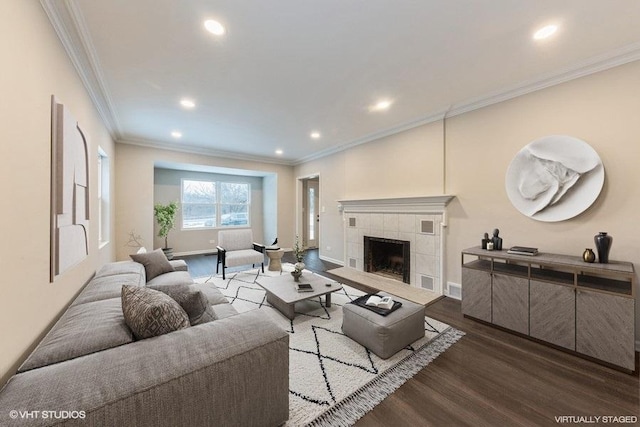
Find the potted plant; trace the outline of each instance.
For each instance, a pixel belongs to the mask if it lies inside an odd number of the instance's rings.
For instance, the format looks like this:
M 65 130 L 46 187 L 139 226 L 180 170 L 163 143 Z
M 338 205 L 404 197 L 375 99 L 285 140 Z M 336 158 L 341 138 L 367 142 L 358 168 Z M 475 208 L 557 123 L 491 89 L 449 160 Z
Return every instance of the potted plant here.
M 303 260 L 305 251 L 303 247 L 301 246 L 298 235 L 296 235 L 295 243 L 293 248 L 294 256 L 297 261 L 294 266 L 294 272 L 291 273 L 294 277 L 296 281 L 297 281 L 305 267 Z
M 172 248 L 168 248 L 168 235 L 175 225 L 176 214 L 178 210 L 178 206 L 176 202 L 171 202 L 167 205 L 159 204 L 154 205 L 154 216 L 160 228 L 159 229 L 158 236 L 165 239 L 165 246 L 163 250 L 168 259 L 172 259 L 173 255 Z

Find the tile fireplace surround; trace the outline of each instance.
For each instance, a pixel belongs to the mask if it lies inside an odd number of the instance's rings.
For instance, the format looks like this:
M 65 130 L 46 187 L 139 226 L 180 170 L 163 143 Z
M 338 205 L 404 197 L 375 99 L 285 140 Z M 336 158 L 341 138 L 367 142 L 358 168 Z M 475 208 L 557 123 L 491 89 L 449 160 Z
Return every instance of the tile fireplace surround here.
M 343 213 L 345 244 L 345 254 L 344 265 L 359 271 L 365 271 L 364 260 L 364 237 L 366 236 L 407 241 L 410 243 L 410 285 L 419 288 L 424 288 L 442 295 L 443 291 L 444 252 L 445 246 L 443 229 L 446 225 L 446 206 L 454 196 L 444 195 L 436 196 L 355 200 L 339 200 L 339 207 Z

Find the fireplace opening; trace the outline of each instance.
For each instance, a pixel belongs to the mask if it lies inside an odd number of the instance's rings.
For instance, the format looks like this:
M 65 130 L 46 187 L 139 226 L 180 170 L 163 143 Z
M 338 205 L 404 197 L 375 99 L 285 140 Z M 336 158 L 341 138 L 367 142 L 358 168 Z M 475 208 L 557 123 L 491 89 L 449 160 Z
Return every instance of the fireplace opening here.
M 364 236 L 364 263 L 365 271 L 404 282 L 410 285 L 410 242 L 400 240 L 380 238 Z

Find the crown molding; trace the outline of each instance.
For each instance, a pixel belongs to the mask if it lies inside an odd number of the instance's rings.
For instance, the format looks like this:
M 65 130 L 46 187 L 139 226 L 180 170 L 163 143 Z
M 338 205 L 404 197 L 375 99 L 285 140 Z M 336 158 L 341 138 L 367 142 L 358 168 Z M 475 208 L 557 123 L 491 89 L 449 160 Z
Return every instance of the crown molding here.
M 228 159 L 274 164 L 285 166 L 294 166 L 293 162 L 287 160 L 264 156 L 256 156 L 227 151 L 210 149 L 205 147 L 182 145 L 177 146 L 174 144 L 149 140 L 138 138 L 117 139 L 117 143 L 137 146 L 146 148 L 166 150 L 169 151 L 223 158 Z
M 438 122 L 444 119 L 450 109 L 448 108 L 412 121 L 361 137 L 345 144 L 340 144 L 298 159 L 293 162 L 296 165 L 315 160 L 370 142 L 408 130 L 430 123 Z
M 94 105 L 113 139 L 117 140 L 121 138 L 122 132 L 102 71 L 101 67 L 86 26 L 75 0 L 39 0 L 70 59 L 82 81 Z
M 345 144 L 340 144 L 333 147 L 296 160 L 294 164 L 298 165 L 310 161 L 319 159 L 351 148 L 356 146 L 420 126 L 456 116 L 550 87 L 635 61 L 640 60 L 640 42 L 636 42 L 605 54 L 592 57 L 584 61 L 528 81 L 520 83 L 509 88 L 489 93 L 462 103 L 452 105 L 447 109 L 420 118 L 413 121 L 372 134 L 366 136 Z
M 592 57 L 581 62 L 518 84 L 512 87 L 489 93 L 474 99 L 452 106 L 451 110 L 446 114 L 447 118 L 459 115 L 495 104 L 537 91 L 596 73 L 635 61 L 640 60 L 640 41 L 597 56 Z
M 640 42 L 633 43 L 573 65 L 505 89 L 489 93 L 454 105 L 447 109 L 426 115 L 409 122 L 361 137 L 291 161 L 285 161 L 270 157 L 250 156 L 226 151 L 210 150 L 200 147 L 176 147 L 168 144 L 144 140 L 124 140 L 119 120 L 100 66 L 98 56 L 92 43 L 86 25 L 75 0 L 39 0 L 90 96 L 99 114 L 114 140 L 124 143 L 168 150 L 245 160 L 293 166 L 319 159 L 404 131 L 466 113 L 582 77 L 635 61 L 640 60 Z

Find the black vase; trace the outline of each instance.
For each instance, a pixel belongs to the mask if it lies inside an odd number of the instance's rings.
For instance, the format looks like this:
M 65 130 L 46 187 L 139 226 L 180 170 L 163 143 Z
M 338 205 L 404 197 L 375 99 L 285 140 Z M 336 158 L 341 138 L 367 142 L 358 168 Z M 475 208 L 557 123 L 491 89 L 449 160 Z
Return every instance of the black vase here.
M 605 232 L 600 232 L 594 237 L 594 241 L 598 254 L 598 263 L 608 263 L 609 252 L 611 247 L 612 241 L 612 237 Z

